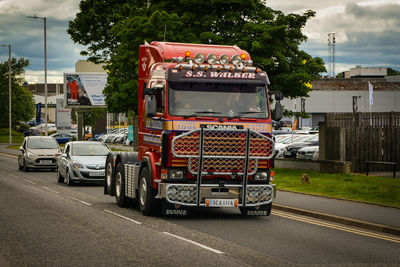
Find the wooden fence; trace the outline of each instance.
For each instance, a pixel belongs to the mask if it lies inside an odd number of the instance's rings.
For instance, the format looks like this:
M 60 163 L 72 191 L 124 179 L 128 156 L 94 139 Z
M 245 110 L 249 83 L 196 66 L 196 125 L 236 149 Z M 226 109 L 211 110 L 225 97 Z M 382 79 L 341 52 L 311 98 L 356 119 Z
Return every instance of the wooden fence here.
M 323 159 L 332 160 L 342 160 L 351 162 L 351 171 L 356 172 L 365 172 L 364 161 L 373 161 L 396 162 L 400 165 L 400 112 L 392 112 L 388 113 L 342 113 L 338 114 L 330 113 L 325 115 L 325 120 L 320 131 L 320 148 Z M 391 166 L 371 165 L 370 171 L 391 171 Z

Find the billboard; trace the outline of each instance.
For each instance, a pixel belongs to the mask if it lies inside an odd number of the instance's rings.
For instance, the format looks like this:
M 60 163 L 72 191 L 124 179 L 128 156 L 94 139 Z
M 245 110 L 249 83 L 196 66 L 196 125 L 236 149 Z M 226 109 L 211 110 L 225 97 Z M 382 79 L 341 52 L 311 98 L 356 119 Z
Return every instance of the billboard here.
M 60 132 L 66 133 L 70 133 L 71 127 L 71 109 L 67 108 L 64 107 L 64 99 L 58 98 L 60 99 L 56 99 L 56 123 L 57 131 Z
M 88 108 L 93 107 L 102 108 L 106 107 L 105 101 L 105 97 L 102 92 L 106 84 L 107 80 L 107 73 L 64 73 L 64 96 L 65 102 L 67 107 L 73 107 L 77 108 L 82 107 Z

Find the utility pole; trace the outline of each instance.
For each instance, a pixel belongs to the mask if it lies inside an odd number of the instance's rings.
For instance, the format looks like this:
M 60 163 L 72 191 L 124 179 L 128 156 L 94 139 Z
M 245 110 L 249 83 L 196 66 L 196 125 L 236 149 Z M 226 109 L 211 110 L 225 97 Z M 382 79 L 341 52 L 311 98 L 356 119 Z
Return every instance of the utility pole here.
M 9 50 L 8 66 L 9 70 L 9 146 L 13 145 L 12 144 L 12 132 L 11 134 L 12 128 L 12 99 L 11 80 L 11 74 L 12 76 L 11 69 L 11 45 L 0 45 L 1 46 L 5 47 L 8 46 Z
M 47 98 L 48 94 L 47 85 L 47 53 L 46 34 L 46 17 L 30 16 L 28 16 L 28 18 L 37 19 L 43 19 L 44 23 L 44 72 L 45 78 L 44 76 L 45 84 L 45 134 L 47 137 L 48 133 L 48 129 L 47 125 L 48 121 L 48 113 Z

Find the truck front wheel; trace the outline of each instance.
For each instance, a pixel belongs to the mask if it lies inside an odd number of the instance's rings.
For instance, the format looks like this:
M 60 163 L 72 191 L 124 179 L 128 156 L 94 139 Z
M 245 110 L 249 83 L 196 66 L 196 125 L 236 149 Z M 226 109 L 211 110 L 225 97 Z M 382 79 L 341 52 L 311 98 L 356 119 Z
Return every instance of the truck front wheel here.
M 156 189 L 155 191 L 152 187 L 152 179 L 149 174 L 147 167 L 144 167 L 141 172 L 140 174 L 139 185 L 139 206 L 142 213 L 142 214 L 146 216 L 151 215 L 159 215 L 161 211 L 161 201 L 155 198 L 156 194 Z
M 112 177 L 113 175 L 112 170 L 113 166 L 112 158 L 108 157 L 106 163 L 106 180 L 104 188 L 104 192 L 105 194 L 114 195 L 113 185 Z
M 125 194 L 125 182 L 124 167 L 122 163 L 118 163 L 116 170 L 115 181 L 115 193 L 117 205 L 120 207 L 124 207 L 128 206 L 129 202 L 129 201 Z

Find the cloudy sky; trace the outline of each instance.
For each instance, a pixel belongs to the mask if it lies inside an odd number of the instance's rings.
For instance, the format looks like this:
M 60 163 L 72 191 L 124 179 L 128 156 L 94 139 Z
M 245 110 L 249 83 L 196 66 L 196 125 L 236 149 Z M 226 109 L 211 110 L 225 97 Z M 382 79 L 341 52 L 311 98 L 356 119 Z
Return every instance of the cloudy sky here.
M 309 21 L 303 31 L 310 39 L 300 47 L 311 55 L 321 57 L 328 63 L 328 33 L 335 32 L 336 38 L 336 64 L 335 69 L 337 73 L 359 65 L 366 67 L 390 67 L 400 72 L 400 0 L 300 0 L 267 0 L 267 5 L 276 10 L 280 10 L 286 13 L 301 13 L 309 9 L 317 12 L 316 16 Z M 47 46 L 48 82 L 63 82 L 63 72 L 73 72 L 76 61 L 83 58 L 78 54 L 82 48 L 72 42 L 66 32 L 68 21 L 73 20 L 78 10 L 80 0 L 0 0 L 0 44 L 11 44 L 13 57 L 25 57 L 30 61 L 30 65 L 26 70 L 26 79 L 29 83 L 44 82 L 43 20 L 34 20 L 26 17 L 34 15 L 47 18 Z M 8 58 L 8 49 L 0 46 L 0 61 L 5 62 Z

